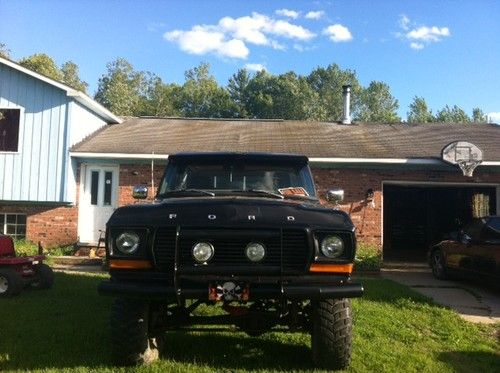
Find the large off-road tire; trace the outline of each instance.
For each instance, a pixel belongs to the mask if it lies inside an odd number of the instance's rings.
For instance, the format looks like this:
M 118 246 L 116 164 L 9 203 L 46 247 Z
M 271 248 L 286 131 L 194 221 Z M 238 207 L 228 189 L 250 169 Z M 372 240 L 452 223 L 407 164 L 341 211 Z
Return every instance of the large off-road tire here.
M 448 276 L 446 272 L 445 265 L 444 257 L 440 249 L 436 248 L 431 253 L 430 260 L 430 264 L 432 271 L 434 277 L 441 280 L 444 280 L 448 278 Z
M 34 268 L 36 273 L 34 281 L 31 283 L 31 287 L 35 289 L 48 289 L 52 288 L 54 281 L 54 274 L 52 269 L 48 265 L 41 263 Z
M 120 298 L 116 298 L 114 302 L 111 311 L 110 321 L 111 337 L 113 357 L 117 365 L 141 365 L 151 363 L 159 358 L 159 349 L 156 339 L 150 335 L 150 323 L 151 313 L 149 303 L 144 301 Z
M 318 367 L 329 370 L 336 370 L 345 369 L 349 366 L 351 358 L 352 342 L 352 315 L 350 301 L 349 299 L 329 299 L 313 302 L 312 305 L 312 329 L 311 334 L 313 363 Z
M 13 296 L 21 292 L 24 284 L 23 281 L 22 276 L 17 272 L 12 269 L 8 268 L 0 268 L 0 297 L 8 297 Z

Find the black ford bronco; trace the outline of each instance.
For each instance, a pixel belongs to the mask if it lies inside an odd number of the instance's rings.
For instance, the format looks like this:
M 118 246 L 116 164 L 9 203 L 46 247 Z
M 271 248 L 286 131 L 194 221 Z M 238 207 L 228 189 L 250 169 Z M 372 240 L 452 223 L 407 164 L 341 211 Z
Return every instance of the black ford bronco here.
M 320 368 L 340 369 L 348 366 L 351 356 L 352 330 L 352 312 L 349 298 L 362 296 L 363 288 L 350 280 L 356 248 L 354 226 L 345 212 L 320 206 L 306 156 L 291 155 L 220 153 L 199 153 L 171 155 L 154 203 L 121 207 L 115 211 L 107 223 L 106 238 L 106 252 L 111 278 L 99 285 L 99 293 L 116 297 L 111 313 L 110 321 L 113 351 L 117 363 L 127 365 L 148 363 L 156 359 L 165 346 L 165 333 L 170 330 L 188 329 L 201 325 L 233 325 L 252 336 L 258 336 L 274 328 L 291 331 L 305 331 L 311 334 L 313 362 Z M 195 309 L 202 304 L 218 307 L 212 316 L 196 315 Z M 148 188 L 136 187 L 133 194 L 137 198 L 146 198 Z M 335 190 L 328 192 L 328 199 L 337 203 L 343 192 Z

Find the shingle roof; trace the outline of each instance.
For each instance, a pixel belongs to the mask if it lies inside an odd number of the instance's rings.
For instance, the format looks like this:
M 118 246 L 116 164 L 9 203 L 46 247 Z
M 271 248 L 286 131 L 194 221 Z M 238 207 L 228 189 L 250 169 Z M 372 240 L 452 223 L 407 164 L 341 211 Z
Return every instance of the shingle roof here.
M 107 126 L 73 147 L 71 152 L 92 153 L 154 154 L 171 154 L 179 152 L 206 152 L 219 151 L 292 153 L 303 154 L 309 157 L 332 158 L 440 158 L 442 149 L 448 144 L 455 141 L 470 141 L 483 150 L 484 161 L 500 161 L 500 126 L 492 124 L 472 124 L 468 125 L 456 124 L 360 124 L 346 125 L 322 122 L 256 120 L 226 120 L 151 118 L 131 118 L 120 124 Z

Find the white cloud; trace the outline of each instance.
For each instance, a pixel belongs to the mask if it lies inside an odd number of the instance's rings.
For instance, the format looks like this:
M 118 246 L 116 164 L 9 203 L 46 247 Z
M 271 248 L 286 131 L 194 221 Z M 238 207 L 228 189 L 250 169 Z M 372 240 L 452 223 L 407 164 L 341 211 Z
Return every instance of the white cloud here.
M 266 16 L 255 13 L 250 16 L 246 16 L 235 19 L 228 17 L 224 17 L 219 21 L 218 26 L 222 31 L 231 33 L 234 37 L 256 45 L 268 45 L 269 41 L 263 31 L 268 22 Z
M 487 114 L 487 118 L 488 117 L 490 123 L 493 123 L 500 124 L 500 112 L 491 112 Z
M 400 28 L 403 32 L 398 32 L 394 35 L 399 38 L 407 41 L 411 49 L 420 50 L 432 43 L 441 42 L 443 38 L 451 36 L 451 33 L 448 27 L 426 26 L 418 26 L 405 15 L 404 14 L 400 16 L 398 23 Z
M 275 11 L 275 13 L 280 16 L 288 17 L 289 18 L 296 19 L 299 17 L 300 13 L 296 11 L 287 9 L 280 9 Z
M 214 53 L 220 56 L 225 57 L 245 59 L 250 52 L 242 40 L 234 39 L 226 40 L 223 33 L 216 31 L 210 30 L 202 26 L 195 26 L 192 30 L 188 31 L 175 30 L 164 34 L 165 39 L 170 41 L 177 42 L 181 50 L 191 54 L 202 55 L 209 53 Z
M 250 16 L 245 16 L 237 18 L 227 17 L 221 18 L 217 25 L 194 25 L 190 31 L 174 30 L 163 34 L 166 40 L 177 43 L 182 51 L 193 54 L 199 54 L 214 53 L 223 57 L 239 58 L 243 59 L 247 58 L 250 52 L 246 43 L 262 46 L 267 46 L 277 50 L 285 50 L 286 46 L 275 39 L 284 38 L 301 41 L 307 41 L 317 36 L 308 29 L 284 20 L 278 20 L 255 12 Z
M 399 22 L 399 26 L 404 30 L 409 30 L 410 19 L 405 15 L 403 13 L 400 17 Z
M 315 34 L 307 29 L 301 26 L 295 25 L 285 21 L 279 20 L 270 23 L 268 29 L 269 32 L 276 35 L 285 37 L 293 39 L 306 40 L 313 38 Z
M 351 33 L 348 28 L 340 24 L 336 24 L 328 27 L 323 30 L 323 34 L 327 35 L 333 42 L 347 42 L 353 39 L 353 37 Z
M 435 26 L 431 27 L 423 26 L 416 29 L 409 31 L 406 35 L 408 39 L 413 40 L 417 40 L 429 42 L 438 42 L 444 37 L 450 36 L 450 32 L 448 28 L 444 27 L 440 28 Z
M 321 18 L 325 15 L 325 12 L 323 11 L 309 11 L 305 16 L 306 19 L 310 19 L 317 20 Z
M 264 70 L 266 70 L 265 66 L 263 64 L 255 63 L 248 63 L 244 65 L 244 68 L 250 71 L 254 71 L 256 72 Z
M 298 51 L 299 52 L 304 52 L 313 50 L 317 49 L 317 46 L 307 46 L 295 43 L 293 46 L 293 49 Z
M 270 44 L 272 48 L 276 50 L 280 50 L 283 51 L 287 49 L 285 45 L 280 43 L 275 40 L 271 40 Z
M 415 42 L 411 42 L 410 45 L 411 48 L 416 50 L 420 50 L 424 48 L 424 45 L 421 43 Z

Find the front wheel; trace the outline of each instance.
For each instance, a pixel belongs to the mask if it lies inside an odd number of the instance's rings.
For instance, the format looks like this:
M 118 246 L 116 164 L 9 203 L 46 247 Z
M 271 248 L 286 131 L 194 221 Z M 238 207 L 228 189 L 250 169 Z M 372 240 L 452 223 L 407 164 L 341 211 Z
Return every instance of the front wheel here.
M 52 288 L 54 280 L 54 275 L 53 271 L 47 264 L 41 263 L 36 266 L 35 269 L 36 276 L 34 281 L 30 285 L 35 289 L 48 289 Z
M 311 335 L 312 353 L 313 361 L 316 366 L 324 369 L 333 370 L 346 369 L 349 365 L 351 359 L 352 341 L 352 313 L 349 299 L 330 299 L 313 302 L 312 307 L 312 328 Z
M 447 278 L 447 276 L 445 268 L 445 263 L 444 258 L 442 253 L 440 249 L 436 249 L 432 251 L 431 256 L 431 266 L 432 272 L 434 277 L 442 280 Z
M 8 268 L 0 268 L 0 297 L 9 297 L 18 294 L 22 290 L 23 286 L 23 280 L 20 274 L 12 269 Z
M 114 301 L 111 312 L 110 322 L 111 336 L 113 356 L 116 364 L 121 365 L 141 365 L 151 363 L 159 358 L 159 351 L 158 344 L 155 338 L 150 335 L 151 312 L 149 303 L 137 300 L 119 298 Z

